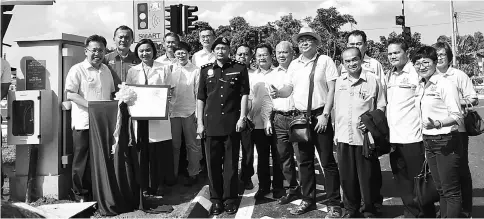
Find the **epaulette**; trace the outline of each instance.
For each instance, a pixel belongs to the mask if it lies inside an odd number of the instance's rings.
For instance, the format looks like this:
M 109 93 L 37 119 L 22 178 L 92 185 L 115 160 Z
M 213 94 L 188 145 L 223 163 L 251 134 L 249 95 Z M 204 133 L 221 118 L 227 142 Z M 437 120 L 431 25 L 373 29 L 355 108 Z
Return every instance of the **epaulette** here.
M 232 58 L 233 62 L 243 65 L 245 65 L 245 63 L 243 63 L 237 60 L 233 59 Z
M 214 64 L 212 63 L 207 63 L 209 64 L 202 65 L 201 68 L 202 69 L 206 67 L 208 67 Z

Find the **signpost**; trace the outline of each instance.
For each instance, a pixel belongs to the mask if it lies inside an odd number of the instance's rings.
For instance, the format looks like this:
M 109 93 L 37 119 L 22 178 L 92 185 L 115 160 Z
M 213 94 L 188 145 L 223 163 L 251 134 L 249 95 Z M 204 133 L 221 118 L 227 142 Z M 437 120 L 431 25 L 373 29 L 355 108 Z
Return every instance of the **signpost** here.
M 165 32 L 165 15 L 164 1 L 146 0 L 133 0 L 133 11 L 134 41 L 138 42 L 142 39 L 150 39 L 154 42 L 162 42 Z

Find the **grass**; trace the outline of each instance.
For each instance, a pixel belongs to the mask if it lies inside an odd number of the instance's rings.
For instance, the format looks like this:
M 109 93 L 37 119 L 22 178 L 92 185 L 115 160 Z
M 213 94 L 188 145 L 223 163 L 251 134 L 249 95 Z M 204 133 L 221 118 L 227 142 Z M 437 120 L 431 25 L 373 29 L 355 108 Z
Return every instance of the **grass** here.
M 4 143 L 3 145 L 2 143 L 1 153 L 2 151 L 2 165 L 10 166 L 15 164 L 16 156 L 16 149 L 15 145 L 8 145 Z

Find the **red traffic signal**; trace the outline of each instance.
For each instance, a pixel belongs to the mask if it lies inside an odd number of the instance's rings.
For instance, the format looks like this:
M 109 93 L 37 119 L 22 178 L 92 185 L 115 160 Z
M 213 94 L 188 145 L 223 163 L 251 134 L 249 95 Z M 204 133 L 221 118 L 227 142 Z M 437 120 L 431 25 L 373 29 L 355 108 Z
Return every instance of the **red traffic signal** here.
M 405 25 L 405 16 L 396 16 L 396 25 L 406 26 Z
M 148 29 L 148 4 L 146 3 L 138 3 L 137 5 L 138 29 Z

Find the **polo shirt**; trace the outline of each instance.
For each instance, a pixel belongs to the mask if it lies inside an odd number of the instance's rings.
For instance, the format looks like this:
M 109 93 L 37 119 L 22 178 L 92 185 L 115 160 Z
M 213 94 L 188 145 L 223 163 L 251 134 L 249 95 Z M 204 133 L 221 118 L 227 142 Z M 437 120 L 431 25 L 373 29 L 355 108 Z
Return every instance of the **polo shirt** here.
M 431 76 L 427 84 L 421 80 L 417 89 L 417 96 L 416 103 L 420 113 L 423 122 L 427 122 L 429 117 L 433 120 L 439 120 L 441 121 L 449 117 L 455 120 L 460 126 L 463 122 L 463 112 L 460 105 L 459 93 L 456 85 L 449 80 L 445 78 L 440 74 L 436 72 L 435 74 Z M 439 129 L 427 129 L 423 128 L 422 133 L 425 135 L 431 135 L 448 134 L 458 129 L 458 125 L 452 125 L 454 126 L 443 127 Z
M 111 100 L 111 96 L 115 89 L 112 75 L 108 67 L 103 63 L 99 69 L 94 68 L 85 58 L 85 60 L 71 67 L 66 77 L 65 84 L 65 91 L 79 94 L 82 97 L 88 101 L 92 101 Z M 80 105 L 72 101 L 71 121 L 73 130 L 84 130 L 89 129 L 89 123 L 88 108 Z
M 460 70 L 452 67 L 449 67 L 446 73 L 440 73 L 444 76 L 443 77 L 448 79 L 454 83 L 456 85 L 459 92 L 459 97 L 461 100 L 464 99 L 468 100 L 473 99 L 477 99 L 478 97 L 476 91 L 475 91 L 471 80 L 468 76 L 467 74 Z M 466 132 L 466 129 L 464 124 L 460 124 L 458 128 L 459 133 L 460 132 Z
M 269 90 L 271 89 L 271 85 L 278 89 L 282 89 L 284 87 L 285 81 L 289 80 L 289 75 L 287 72 L 287 70 L 280 66 L 278 66 L 278 67 L 269 72 L 265 74 L 265 81 Z M 295 109 L 293 95 L 288 96 L 290 97 L 284 98 L 278 98 L 272 99 L 272 97 L 271 97 L 273 104 L 273 109 L 279 111 L 287 112 Z
M 287 71 L 289 75 L 286 85 L 293 86 L 293 91 L 292 93 L 293 97 L 296 110 L 307 110 L 309 91 L 309 87 L 310 81 L 309 77 L 314 63 L 317 56 L 317 53 L 313 58 L 307 61 L 303 61 L 302 55 L 292 61 Z M 337 69 L 332 59 L 325 55 L 320 55 L 320 56 L 316 64 L 314 79 L 314 90 L 312 98 L 312 110 L 320 108 L 324 106 L 327 100 L 326 100 L 329 89 L 328 88 L 327 82 L 335 80 L 338 78 L 338 74 Z
M 269 122 L 271 112 L 273 107 L 268 88 L 267 88 L 265 76 L 275 68 L 272 68 L 265 70 L 259 68 L 249 74 L 249 80 L 250 88 L 249 101 L 251 102 L 249 110 L 248 117 L 254 124 L 256 129 L 264 129 L 266 124 Z
M 165 55 L 167 54 L 165 54 L 159 57 L 154 61 L 156 61 L 165 65 L 173 65 L 177 63 L 177 59 L 175 58 L 170 58 Z
M 193 54 L 192 59 L 192 63 L 197 66 L 200 67 L 206 64 L 214 62 L 216 58 L 215 54 L 212 52 L 207 52 L 207 51 L 203 49 Z
M 196 97 L 198 89 L 199 78 L 200 72 L 200 68 L 196 66 L 189 61 L 185 66 L 182 66 L 178 63 L 174 65 L 172 73 L 172 81 L 175 88 L 175 95 L 172 97 L 173 105 L 170 111 L 170 118 L 179 117 L 186 118 L 190 116 L 195 113 L 196 107 Z
M 120 56 L 118 52 L 116 50 L 106 55 L 105 55 L 103 63 L 108 66 L 113 76 L 114 83 L 115 85 L 115 89 L 118 90 L 118 85 L 126 81 L 126 77 L 129 69 L 134 66 L 140 63 L 140 59 L 136 57 L 135 53 L 131 51 L 129 51 L 126 57 L 124 57 Z
M 415 105 L 416 95 L 416 90 L 419 83 L 419 76 L 411 62 L 408 62 L 399 73 L 394 67 L 388 74 L 387 89 L 387 99 L 388 103 L 386 109 L 386 113 L 390 134 L 390 143 L 404 144 L 408 144 L 422 141 L 422 127 L 419 112 Z
M 171 77 L 168 66 L 158 62 L 154 61 L 153 66 L 149 69 L 143 70 L 143 65 L 139 64 L 129 69 L 126 84 L 139 84 L 144 85 L 147 80 L 147 85 L 171 85 Z M 171 129 L 171 124 L 169 119 L 165 120 L 149 120 L 148 127 L 149 125 L 149 142 L 159 142 L 173 139 L 172 138 Z M 136 122 L 133 123 L 136 134 L 137 124 Z
M 345 74 L 341 76 L 336 80 L 334 101 L 335 123 L 335 138 L 337 142 L 344 143 L 351 145 L 363 145 L 363 141 L 364 137 L 362 131 L 358 127 L 360 124 L 361 120 L 360 116 L 368 111 L 372 111 L 377 109 L 384 110 L 387 103 L 384 91 L 380 81 L 380 78 L 374 74 L 363 71 L 358 79 L 350 79 L 349 75 Z
M 384 73 L 383 68 L 380 62 L 377 60 L 365 54 L 364 59 L 363 57 L 362 69 L 368 72 L 370 72 L 378 76 L 381 80 L 383 87 L 386 87 L 386 82 Z M 341 74 L 347 74 L 348 72 L 346 68 L 342 67 L 341 70 Z M 340 65 L 343 66 L 343 64 Z

